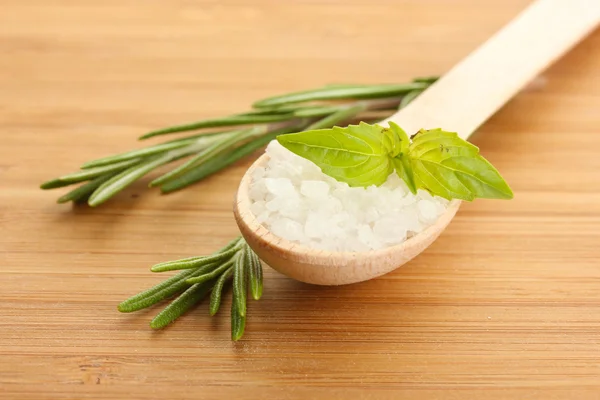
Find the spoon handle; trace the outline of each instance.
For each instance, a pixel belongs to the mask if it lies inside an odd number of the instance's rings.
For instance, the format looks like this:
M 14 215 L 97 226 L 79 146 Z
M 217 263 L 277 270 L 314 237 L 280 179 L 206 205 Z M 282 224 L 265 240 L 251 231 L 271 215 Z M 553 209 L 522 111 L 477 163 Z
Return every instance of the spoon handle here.
M 537 0 L 492 37 L 458 64 L 405 108 L 388 119 L 398 123 L 411 135 L 420 129 L 439 128 L 457 132 L 465 140 L 484 122 L 522 88 L 553 62 L 591 32 L 600 22 L 600 0 Z

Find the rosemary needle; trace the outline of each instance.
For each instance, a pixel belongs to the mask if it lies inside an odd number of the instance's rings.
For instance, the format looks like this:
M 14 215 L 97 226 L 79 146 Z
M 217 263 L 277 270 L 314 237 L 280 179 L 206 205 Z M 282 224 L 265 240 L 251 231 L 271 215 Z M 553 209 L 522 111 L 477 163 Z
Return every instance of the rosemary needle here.
M 195 259 L 191 259 L 183 260 L 179 262 L 171 262 L 158 264 L 152 267 L 151 270 L 153 272 L 162 272 L 174 270 L 189 269 L 201 267 L 205 265 L 211 264 L 215 262 L 222 262 L 227 260 L 239 250 L 239 247 L 235 246 L 230 249 L 223 252 L 214 254 L 210 256 L 202 257 Z
M 234 260 L 230 259 L 230 260 L 211 271 L 198 276 L 188 278 L 186 281 L 189 285 L 190 284 L 202 283 L 218 277 L 227 270 L 234 264 Z M 236 254 L 235 260 L 239 258 Z
M 57 200 L 57 203 L 65 203 L 71 201 L 75 202 L 79 202 L 87 200 L 94 191 L 111 177 L 110 175 L 102 175 L 82 185 L 62 196 Z
M 243 336 L 245 329 L 246 317 L 240 313 L 239 306 L 238 302 L 232 300 L 231 313 L 231 337 L 233 341 L 237 341 Z
M 209 310 L 210 315 L 213 316 L 217 313 L 220 307 L 221 300 L 224 284 L 232 277 L 233 271 L 233 266 L 230 266 L 219 278 L 215 284 L 212 290 L 210 301 Z
M 247 246 L 246 246 L 244 254 L 246 263 L 248 267 L 250 291 L 254 300 L 258 300 L 261 298 L 263 290 L 263 284 L 262 267 L 261 262 L 257 255 Z
M 240 316 L 245 317 L 246 313 L 247 285 L 247 273 L 246 269 L 248 266 L 244 261 L 243 252 L 246 250 L 242 250 L 236 257 L 234 260 L 233 285 L 233 301 L 237 303 L 236 309 L 240 314 Z
M 151 321 L 150 326 L 154 329 L 159 329 L 165 327 L 183 314 L 205 297 L 211 291 L 211 282 L 208 281 L 200 284 L 195 284 L 191 286 L 160 313 Z

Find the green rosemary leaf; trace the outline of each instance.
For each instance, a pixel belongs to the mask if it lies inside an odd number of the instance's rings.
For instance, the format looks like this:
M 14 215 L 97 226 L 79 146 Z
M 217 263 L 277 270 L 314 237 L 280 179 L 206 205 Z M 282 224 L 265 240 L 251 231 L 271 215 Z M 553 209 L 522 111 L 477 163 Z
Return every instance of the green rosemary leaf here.
M 101 166 L 112 164 L 119 162 L 136 158 L 144 157 L 153 155 L 184 147 L 193 143 L 198 139 L 188 139 L 175 142 L 165 143 L 145 148 L 135 150 L 123 153 L 94 160 L 83 164 L 81 168 L 86 169 Z
M 294 116 L 290 114 L 273 114 L 271 115 L 234 115 L 222 118 L 208 119 L 188 124 L 175 126 L 150 132 L 140 137 L 140 139 L 145 139 L 156 136 L 206 128 L 232 126 L 254 124 L 259 124 L 271 122 L 275 122 L 288 120 Z
M 229 154 L 225 154 L 221 156 L 214 157 L 192 168 L 186 172 L 169 180 L 160 186 L 161 192 L 166 194 L 175 191 L 179 190 L 203 179 L 223 169 L 245 155 L 241 155 L 235 159 L 230 158 L 231 151 Z
M 417 82 L 426 83 L 430 85 L 431 84 L 437 81 L 440 78 L 437 76 L 429 76 L 427 77 L 418 77 L 413 79 L 413 82 Z
M 235 246 L 234 247 L 225 251 L 208 256 L 200 257 L 194 257 L 182 260 L 167 262 L 154 265 L 151 269 L 152 272 L 162 272 L 174 270 L 188 269 L 197 268 L 214 262 L 221 263 L 225 261 L 236 253 L 240 247 Z
M 250 286 L 250 291 L 254 300 L 259 300 L 262 295 L 263 289 L 263 280 L 262 265 L 260 260 L 256 254 L 252 251 L 248 245 L 246 245 L 244 253 L 245 258 L 245 263 L 248 269 L 249 280 Z
M 320 120 L 315 122 L 307 127 L 305 131 L 327 128 L 334 126 L 348 120 L 352 118 L 367 108 L 366 104 L 358 104 L 353 106 L 343 108 L 331 114 Z
M 267 127 L 261 126 L 235 131 L 223 139 L 211 145 L 189 160 L 185 163 L 152 181 L 149 186 L 151 187 L 161 185 L 170 180 L 184 173 L 189 171 L 194 167 L 226 151 L 237 143 L 246 139 L 264 132 Z
M 195 139 L 203 139 L 218 140 L 219 137 L 224 137 L 230 134 L 234 130 L 230 129 L 222 130 L 196 133 L 191 135 L 165 141 L 164 143 L 173 143 Z
M 191 286 L 182 294 L 174 300 L 150 322 L 151 328 L 156 329 L 163 328 L 178 318 L 199 302 L 206 297 L 214 283 L 209 281 L 202 284 L 196 284 Z
M 213 262 L 194 269 L 187 269 L 180 272 L 174 276 L 153 287 L 126 300 L 119 305 L 119 310 L 123 312 L 130 312 L 149 307 L 161 301 L 166 299 L 190 286 L 187 279 L 203 275 L 218 267 L 221 263 L 217 262 Z
M 221 249 L 214 253 L 212 254 L 219 254 L 229 250 L 235 247 L 239 244 L 242 239 L 241 236 L 239 236 L 229 242 L 223 247 Z
M 118 305 L 119 312 L 128 313 L 149 307 L 165 299 L 189 286 L 185 280 L 196 272 L 195 270 L 184 270 L 170 278 L 148 289 L 125 300 Z
M 70 201 L 77 202 L 86 201 L 91 194 L 102 184 L 113 176 L 109 173 L 98 177 L 82 185 L 62 196 L 57 200 L 57 203 L 65 203 Z
M 189 284 L 193 284 L 202 283 L 213 279 L 219 276 L 233 265 L 235 261 L 238 257 L 234 257 L 234 260 L 229 260 L 223 264 L 222 264 L 213 270 L 209 272 L 194 277 L 188 278 L 186 282 Z
M 421 90 L 414 90 L 406 94 L 402 99 L 400 103 L 399 108 L 401 109 L 405 107 L 409 104 L 416 98 L 425 90 L 423 89 L 419 89 Z
M 232 302 L 231 311 L 231 337 L 233 341 L 237 341 L 243 336 L 245 328 L 246 317 L 240 313 L 239 306 L 238 302 L 235 299 L 235 294 Z
M 210 315 L 213 316 L 217 313 L 220 307 L 222 295 L 223 288 L 226 282 L 232 277 L 233 271 L 233 266 L 230 266 L 218 279 L 215 284 L 212 290 L 210 299 L 209 310 Z
M 294 112 L 294 115 L 298 117 L 317 117 L 331 114 L 336 112 L 340 110 L 340 107 L 330 106 L 320 106 L 316 107 L 308 107 L 302 108 Z
M 300 110 L 307 107 L 303 106 L 291 105 L 292 106 L 270 107 L 271 108 L 256 109 L 243 113 L 237 114 L 235 115 L 242 116 L 258 116 L 273 115 L 292 114 L 296 111 Z
M 237 305 L 237 311 L 239 312 L 240 316 L 245 317 L 246 311 L 247 285 L 247 281 L 246 266 L 244 260 L 243 254 L 238 254 L 234 261 L 233 286 L 233 300 Z
M 88 204 L 93 207 L 97 206 L 103 203 L 138 179 L 155 169 L 171 161 L 173 161 L 174 157 L 168 154 L 164 156 L 155 158 L 151 158 L 138 165 L 135 165 L 125 170 L 114 176 L 109 180 L 101 185 L 90 197 L 88 201 Z
M 416 82 L 405 84 L 371 85 L 350 87 L 346 86 L 328 87 L 320 88 L 315 90 L 303 91 L 268 98 L 258 101 L 252 105 L 257 108 L 270 107 L 279 105 L 319 100 L 328 100 L 350 98 L 374 98 L 395 96 L 404 94 L 417 89 L 422 89 L 428 86 L 428 83 Z
M 130 160 L 124 161 L 110 165 L 82 170 L 71 174 L 62 176 L 44 183 L 40 187 L 43 189 L 52 189 L 67 186 L 76 183 L 89 180 L 110 173 L 116 173 L 136 164 L 141 160 L 138 159 L 134 159 Z
M 187 258 L 169 261 L 158 263 L 151 267 L 151 271 L 154 272 L 161 272 L 159 271 L 154 271 L 153 269 L 158 267 L 162 268 L 167 266 L 170 265 L 179 265 L 183 263 L 189 263 L 204 260 L 208 257 L 210 257 L 215 254 L 200 256 L 189 257 Z M 193 268 L 195 267 L 190 267 Z
M 206 256 L 196 256 L 182 259 L 174 260 L 157 264 L 152 268 L 159 268 L 157 267 L 163 268 L 169 265 L 178 265 L 183 263 L 187 263 L 194 262 L 207 259 L 209 257 L 216 255 L 221 254 L 235 247 L 240 241 L 242 237 L 238 237 L 234 239 L 229 242 L 223 247 L 210 255 Z
M 294 128 L 286 128 L 277 130 L 258 137 L 240 146 L 221 156 L 212 158 L 204 163 L 199 165 L 185 173 L 163 184 L 160 188 L 163 193 L 169 193 L 183 188 L 201 180 L 217 172 L 259 149 L 267 144 L 278 136 L 294 130 Z

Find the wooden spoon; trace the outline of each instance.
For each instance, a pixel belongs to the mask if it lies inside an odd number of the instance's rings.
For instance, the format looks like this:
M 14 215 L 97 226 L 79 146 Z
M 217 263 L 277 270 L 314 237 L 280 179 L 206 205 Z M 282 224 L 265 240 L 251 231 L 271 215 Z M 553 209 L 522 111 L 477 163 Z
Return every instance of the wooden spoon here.
M 383 122 L 394 121 L 410 133 L 423 128 L 440 128 L 457 132 L 465 140 L 486 120 L 531 80 L 594 29 L 600 22 L 600 0 L 539 0 L 534 2 L 500 31 L 456 66 L 405 108 Z M 370 252 L 335 252 L 312 249 L 275 236 L 257 222 L 250 210 L 249 187 L 254 168 L 267 164 L 268 156 L 262 155 L 247 172 L 240 183 L 234 207 L 235 218 L 243 236 L 252 249 L 269 265 L 283 274 L 304 282 L 325 285 L 342 285 L 366 280 L 388 273 L 415 257 L 429 246 L 447 226 L 459 208 L 460 201 L 452 201 L 447 210 L 432 226 L 401 244 Z

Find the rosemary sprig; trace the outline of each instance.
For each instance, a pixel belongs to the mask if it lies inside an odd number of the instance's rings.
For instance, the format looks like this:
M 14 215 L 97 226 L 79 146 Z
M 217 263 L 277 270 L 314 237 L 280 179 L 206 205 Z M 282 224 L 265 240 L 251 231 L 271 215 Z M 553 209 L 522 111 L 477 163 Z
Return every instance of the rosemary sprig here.
M 216 314 L 219 310 L 224 287 L 233 279 L 234 286 L 232 303 L 231 328 L 232 340 L 239 340 L 244 333 L 247 310 L 246 304 L 248 287 L 249 285 L 253 299 L 258 300 L 262 294 L 262 267 L 259 259 L 242 238 L 238 237 L 218 251 L 208 256 L 194 257 L 157 264 L 150 269 L 154 272 L 159 272 L 173 270 L 183 270 L 176 275 L 151 288 L 129 298 L 118 305 L 118 311 L 126 313 L 140 310 L 176 296 L 166 308 L 162 311 L 150 322 L 150 326 L 154 329 L 164 328 L 203 300 L 210 292 L 210 301 L 209 312 L 211 316 Z
M 384 118 L 410 102 L 438 78 L 432 77 L 414 79 L 411 83 L 374 85 L 339 84 L 272 97 L 255 102 L 251 111 L 219 118 L 213 118 L 149 132 L 139 139 L 144 139 L 171 134 L 194 131 L 193 135 L 106 157 L 84 163 L 78 172 L 56 178 L 42 184 L 41 189 L 51 189 L 82 183 L 77 188 L 59 198 L 58 202 L 84 202 L 93 207 L 101 204 L 144 176 L 160 168 L 182 159 L 187 160 L 150 182 L 150 187 L 159 187 L 164 194 L 182 189 L 225 168 L 262 147 L 278 135 L 331 127 L 358 119 L 367 121 L 369 113 L 377 112 L 379 117 Z M 224 129 L 205 133 L 204 129 Z

